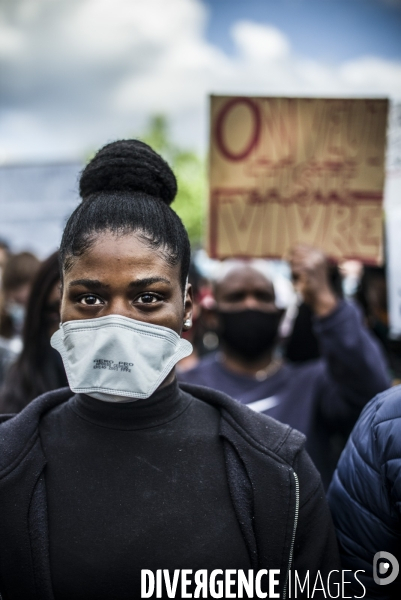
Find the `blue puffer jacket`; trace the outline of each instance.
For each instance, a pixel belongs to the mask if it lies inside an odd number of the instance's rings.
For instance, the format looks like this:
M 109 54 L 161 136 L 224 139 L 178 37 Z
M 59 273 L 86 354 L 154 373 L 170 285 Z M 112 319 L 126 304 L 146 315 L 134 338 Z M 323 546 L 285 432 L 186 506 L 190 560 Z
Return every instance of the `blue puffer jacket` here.
M 343 569 L 364 569 L 366 574 L 358 576 L 367 588 L 366 598 L 401 599 L 401 573 L 393 584 L 380 586 L 373 581 L 373 557 L 379 551 L 391 552 L 401 562 L 401 386 L 397 386 L 375 397 L 364 409 L 354 429 L 340 460 L 329 490 L 329 502 L 332 510 L 343 560 Z M 356 584 L 354 595 L 361 596 L 361 586 Z

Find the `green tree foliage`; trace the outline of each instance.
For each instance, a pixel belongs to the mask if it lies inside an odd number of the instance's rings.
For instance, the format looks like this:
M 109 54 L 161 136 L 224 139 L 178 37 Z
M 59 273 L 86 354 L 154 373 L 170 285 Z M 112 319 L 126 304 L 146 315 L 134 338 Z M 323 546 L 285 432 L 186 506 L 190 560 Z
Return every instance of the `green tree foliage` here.
M 144 135 L 140 136 L 143 141 L 147 143 L 164 157 L 172 168 L 177 178 L 178 186 L 177 196 L 172 206 L 182 220 L 187 230 L 192 246 L 200 245 L 202 241 L 206 207 L 206 172 L 205 161 L 194 152 L 178 148 L 171 140 L 169 133 L 167 119 L 163 116 L 156 116 L 150 119 L 148 128 Z

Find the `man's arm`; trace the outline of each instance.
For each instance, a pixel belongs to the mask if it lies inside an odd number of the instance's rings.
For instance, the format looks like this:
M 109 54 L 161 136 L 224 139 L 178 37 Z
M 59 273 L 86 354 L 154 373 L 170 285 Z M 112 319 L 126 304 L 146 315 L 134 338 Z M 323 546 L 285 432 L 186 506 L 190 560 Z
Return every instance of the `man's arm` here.
M 336 419 L 347 413 L 347 407 L 351 412 L 360 411 L 372 397 L 390 387 L 391 383 L 388 373 L 386 363 L 378 343 L 363 324 L 361 314 L 355 306 L 342 300 L 333 312 L 324 318 L 315 318 L 314 329 L 319 341 L 321 351 L 326 363 L 326 370 L 322 379 L 320 411 L 326 419 Z
M 323 253 L 318 250 L 304 246 L 298 246 L 293 251 L 290 259 L 295 287 L 312 310 L 315 316 L 314 329 L 325 364 L 320 384 L 320 402 L 319 409 L 322 416 L 334 425 L 335 421 L 352 420 L 351 426 L 362 408 L 374 395 L 387 389 L 391 383 L 388 375 L 386 363 L 378 343 L 363 324 L 361 315 L 355 306 L 338 299 L 333 292 L 329 283 L 327 262 Z

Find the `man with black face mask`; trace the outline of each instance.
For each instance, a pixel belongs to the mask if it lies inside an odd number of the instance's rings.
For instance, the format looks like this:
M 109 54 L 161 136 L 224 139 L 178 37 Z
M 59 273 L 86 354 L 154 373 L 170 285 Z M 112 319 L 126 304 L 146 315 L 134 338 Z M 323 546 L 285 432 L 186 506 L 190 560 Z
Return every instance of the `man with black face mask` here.
M 388 388 L 390 384 L 386 364 L 378 344 L 363 325 L 360 313 L 353 305 L 337 299 L 329 284 L 327 262 L 320 250 L 298 245 L 292 252 L 290 258 L 294 287 L 314 313 L 314 331 L 319 343 L 322 358 L 298 365 L 292 365 L 279 359 L 275 352 L 280 321 L 284 311 L 278 305 L 273 282 L 261 265 L 261 261 L 227 261 L 215 281 L 214 290 L 215 305 L 209 316 L 220 339 L 219 351 L 202 359 L 196 367 L 180 375 L 181 380 L 214 388 L 226 393 L 259 412 L 263 412 L 307 434 L 307 449 L 321 474 L 324 485 L 328 486 L 341 451 L 352 428 L 365 404 L 376 394 Z

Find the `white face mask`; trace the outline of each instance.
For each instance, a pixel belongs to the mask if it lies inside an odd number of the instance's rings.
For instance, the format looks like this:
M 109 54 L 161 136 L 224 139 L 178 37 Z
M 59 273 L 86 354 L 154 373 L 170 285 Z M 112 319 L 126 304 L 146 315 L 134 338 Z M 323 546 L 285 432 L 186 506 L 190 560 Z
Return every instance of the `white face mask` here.
M 61 324 L 59 330 L 51 337 L 51 345 L 61 353 L 71 391 L 78 393 L 84 393 L 101 400 L 117 402 L 129 401 L 133 399 L 148 398 L 161 384 L 179 360 L 191 354 L 193 346 L 170 329 L 162 326 L 146 323 L 118 315 L 111 315 L 92 319 L 69 321 Z

